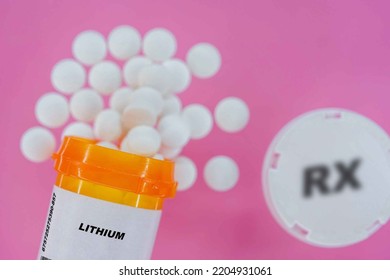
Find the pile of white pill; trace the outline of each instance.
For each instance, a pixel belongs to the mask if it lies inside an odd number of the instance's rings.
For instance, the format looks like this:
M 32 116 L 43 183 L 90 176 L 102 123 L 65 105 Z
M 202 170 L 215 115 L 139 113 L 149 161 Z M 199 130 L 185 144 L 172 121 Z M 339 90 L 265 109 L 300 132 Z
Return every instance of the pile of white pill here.
M 217 48 L 208 43 L 200 43 L 193 46 L 187 53 L 185 61 L 174 57 L 177 50 L 177 42 L 175 37 L 168 29 L 156 28 L 149 31 L 142 37 L 138 30 L 130 26 L 120 26 L 113 29 L 106 39 L 100 32 L 90 30 L 82 32 L 75 37 L 72 46 L 73 58 L 60 60 L 53 68 L 51 74 L 51 82 L 55 91 L 47 93 L 39 98 L 35 107 L 35 116 L 40 125 L 29 129 L 22 135 L 20 147 L 23 154 L 29 161 L 40 162 L 47 160 L 56 149 L 56 140 L 51 130 L 64 126 L 61 137 L 68 136 L 77 136 L 96 140 L 99 145 L 161 160 L 173 160 L 175 164 L 175 178 L 178 182 L 178 191 L 188 190 L 196 181 L 198 173 L 195 163 L 189 158 L 181 155 L 182 150 L 190 141 L 207 137 L 212 130 L 214 121 L 221 130 L 230 133 L 241 131 L 249 122 L 249 109 L 244 101 L 236 97 L 228 97 L 220 101 L 212 114 L 208 108 L 201 104 L 191 104 L 183 108 L 179 95 L 190 86 L 192 76 L 199 78 L 210 78 L 218 72 L 221 66 L 221 57 Z M 221 155 L 212 158 L 206 163 L 203 174 L 206 184 L 212 189 L 219 191 L 229 190 L 237 183 L 239 176 L 239 167 L 231 157 Z

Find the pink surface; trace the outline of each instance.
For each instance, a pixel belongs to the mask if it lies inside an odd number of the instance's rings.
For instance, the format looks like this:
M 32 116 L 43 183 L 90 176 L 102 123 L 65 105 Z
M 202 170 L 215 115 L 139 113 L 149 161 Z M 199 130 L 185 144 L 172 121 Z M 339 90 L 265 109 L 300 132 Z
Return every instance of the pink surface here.
M 151 28 L 161 26 L 170 29 L 177 36 L 179 47 L 178 57 L 184 58 L 186 51 L 195 43 L 203 41 L 214 43 L 221 52 L 223 59 L 222 70 L 214 78 L 206 80 L 194 79 L 190 89 L 181 95 L 185 104 L 199 102 L 213 109 L 220 99 L 227 96 L 239 96 L 249 104 L 251 111 L 251 121 L 245 130 L 238 134 L 226 134 L 216 128 L 208 138 L 190 143 L 183 152 L 195 160 L 201 174 L 206 161 L 213 155 L 224 154 L 231 156 L 238 162 L 241 172 L 239 184 L 229 192 L 217 193 L 207 188 L 201 176 L 194 187 L 166 203 L 153 257 L 161 259 L 390 259 L 390 224 L 386 225 L 369 239 L 356 245 L 338 249 L 323 249 L 304 244 L 287 234 L 275 221 L 266 207 L 261 187 L 261 173 L 262 161 L 268 145 L 279 129 L 292 118 L 311 109 L 332 106 L 347 108 L 361 113 L 374 120 L 386 130 L 390 132 L 390 54 L 390 22 L 388 1 L 315 1 L 311 0 L 293 1 L 209 1 L 153 0 L 131 1 L 25 1 L 1 0 L 0 5 L 0 91 L 2 97 L 0 115 L 1 140 L 0 203 L 0 259 L 34 259 L 37 254 L 55 174 L 51 162 L 33 164 L 24 159 L 19 151 L 19 139 L 24 130 L 38 124 L 33 115 L 35 101 L 45 92 L 53 90 L 49 80 L 51 68 L 59 59 L 71 56 L 71 41 L 77 33 L 86 29 L 95 29 L 107 35 L 112 28 L 120 24 L 131 24 L 144 33 Z

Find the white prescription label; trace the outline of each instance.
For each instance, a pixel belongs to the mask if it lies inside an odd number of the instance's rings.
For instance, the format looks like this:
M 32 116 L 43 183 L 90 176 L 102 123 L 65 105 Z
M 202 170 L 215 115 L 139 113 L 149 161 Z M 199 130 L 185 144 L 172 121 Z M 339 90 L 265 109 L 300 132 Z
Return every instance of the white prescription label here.
M 144 259 L 150 259 L 161 215 L 161 210 L 150 210 L 132 207 L 109 202 L 74 193 L 54 186 L 52 198 L 49 208 L 47 220 L 40 248 L 39 259 Z

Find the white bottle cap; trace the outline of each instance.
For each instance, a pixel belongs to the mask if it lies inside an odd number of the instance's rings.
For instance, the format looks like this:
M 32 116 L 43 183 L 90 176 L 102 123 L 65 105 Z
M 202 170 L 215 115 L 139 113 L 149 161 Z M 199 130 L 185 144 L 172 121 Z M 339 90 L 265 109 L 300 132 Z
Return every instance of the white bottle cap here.
M 372 121 L 358 114 L 340 109 L 323 109 L 310 112 L 295 119 L 285 126 L 274 139 L 267 153 L 263 168 L 263 184 L 266 198 L 269 206 L 275 217 L 287 231 L 296 237 L 310 244 L 327 247 L 336 247 L 349 245 L 366 239 L 388 220 L 390 215 L 390 139 L 384 130 Z

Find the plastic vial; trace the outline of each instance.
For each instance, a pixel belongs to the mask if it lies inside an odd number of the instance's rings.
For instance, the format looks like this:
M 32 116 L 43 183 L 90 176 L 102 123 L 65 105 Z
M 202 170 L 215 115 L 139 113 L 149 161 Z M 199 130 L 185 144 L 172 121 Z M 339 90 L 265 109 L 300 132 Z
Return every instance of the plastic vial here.
M 50 204 L 39 253 L 39 259 L 150 259 L 162 211 L 164 199 L 175 196 L 177 184 L 174 180 L 174 163 L 131 154 L 96 145 L 95 141 L 74 137 L 65 137 L 63 143 L 58 152 L 53 155 L 55 162 L 55 168 L 58 173 Z

